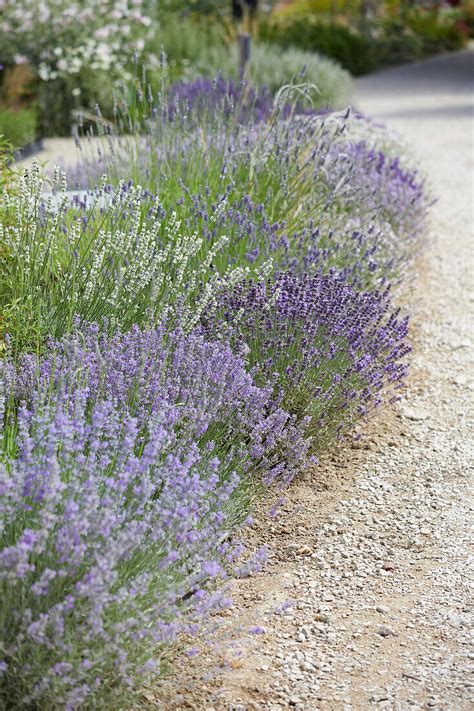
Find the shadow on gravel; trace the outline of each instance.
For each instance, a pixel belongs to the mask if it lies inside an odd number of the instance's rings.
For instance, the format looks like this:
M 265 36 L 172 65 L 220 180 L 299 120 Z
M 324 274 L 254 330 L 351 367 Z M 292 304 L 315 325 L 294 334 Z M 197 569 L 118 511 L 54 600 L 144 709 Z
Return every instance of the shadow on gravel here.
M 457 119 L 462 118 L 474 118 L 474 110 L 472 105 L 466 104 L 466 105 L 438 107 L 437 108 L 429 107 L 425 109 L 421 108 L 405 109 L 396 111 L 384 112 L 379 113 L 379 117 L 385 119 L 399 118 L 406 119 L 424 119 L 439 120 L 447 118 Z
M 474 48 L 454 53 L 447 53 L 428 60 L 396 66 L 381 70 L 358 80 L 358 86 L 370 85 L 373 80 L 389 84 L 393 81 L 403 80 L 406 89 L 415 84 L 422 84 L 427 91 L 445 91 L 448 84 L 450 92 L 461 90 L 465 90 L 468 85 L 473 85 L 474 77 Z

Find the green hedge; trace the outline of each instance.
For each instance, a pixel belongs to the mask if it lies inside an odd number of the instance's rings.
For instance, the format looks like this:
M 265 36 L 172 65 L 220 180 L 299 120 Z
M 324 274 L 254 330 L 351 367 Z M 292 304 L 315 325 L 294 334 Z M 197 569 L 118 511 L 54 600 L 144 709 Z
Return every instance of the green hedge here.
M 261 27 L 260 34 L 262 39 L 285 46 L 295 46 L 306 51 L 315 51 L 339 61 L 352 75 L 357 76 L 367 73 L 377 65 L 377 54 L 376 47 L 373 41 L 339 24 L 322 22 L 315 16 L 311 17 L 264 21 Z
M 416 60 L 439 52 L 460 49 L 465 41 L 465 34 L 455 22 L 443 21 L 443 17 L 435 13 L 419 13 L 413 12 L 403 17 L 387 18 L 378 21 L 367 34 L 363 34 L 344 25 L 333 22 L 322 21 L 318 16 L 296 17 L 277 16 L 264 21 L 261 27 L 261 38 L 267 41 L 287 48 L 291 46 L 307 51 L 320 53 L 336 60 L 354 76 L 360 76 L 381 67 L 402 62 Z
M 20 148 L 34 141 L 37 137 L 37 114 L 35 109 L 31 108 L 24 108 L 16 110 L 8 108 L 0 108 L 0 136 L 2 136 L 16 149 Z

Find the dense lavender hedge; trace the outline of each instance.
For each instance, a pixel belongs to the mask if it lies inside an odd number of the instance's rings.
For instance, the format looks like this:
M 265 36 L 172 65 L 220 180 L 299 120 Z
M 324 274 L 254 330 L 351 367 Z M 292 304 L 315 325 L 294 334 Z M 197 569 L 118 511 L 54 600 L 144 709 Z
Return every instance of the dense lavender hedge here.
M 73 708 L 88 698 L 90 703 L 113 698 L 114 687 L 159 666 L 159 646 L 183 632 L 192 633 L 197 620 L 221 604 L 221 596 L 206 591 L 212 578 L 225 579 L 236 567 L 240 546 L 227 535 L 248 516 L 249 478 L 259 475 L 268 485 L 278 479 L 289 480 L 309 448 L 291 417 L 272 401 L 270 390 L 255 386 L 243 360 L 226 345 L 207 341 L 198 334 L 185 334 L 162 327 L 149 331 L 134 330 L 108 338 L 95 327 L 49 344 L 49 356 L 24 355 L 17 365 L 5 362 L 3 379 L 9 393 L 22 404 L 13 415 L 18 431 L 8 445 L 9 452 L 0 471 L 3 549 L 0 553 L 4 660 L 2 702 L 17 708 L 36 700 L 41 704 L 63 702 Z
M 200 80 L 163 89 L 158 99 L 138 83 L 132 107 L 117 99 L 116 121 L 128 135 L 105 133 L 97 159 L 85 154 L 71 180 L 88 187 L 71 198 L 66 177 L 55 171 L 51 195 L 37 165 L 16 181 L 4 194 L 0 210 L 1 331 L 0 592 L 2 597 L 0 657 L 0 704 L 6 708 L 117 708 L 137 700 L 142 681 L 159 675 L 165 645 L 199 634 L 226 602 L 224 581 L 258 566 L 259 556 L 248 559 L 238 536 L 257 496 L 264 496 L 270 487 L 282 488 L 372 412 L 399 398 L 407 370 L 408 320 L 394 302 L 422 238 L 428 202 L 423 182 L 386 130 L 357 113 L 314 112 L 308 106 L 308 90 L 299 85 L 296 101 L 287 87 L 274 99 L 267 92 L 220 81 Z

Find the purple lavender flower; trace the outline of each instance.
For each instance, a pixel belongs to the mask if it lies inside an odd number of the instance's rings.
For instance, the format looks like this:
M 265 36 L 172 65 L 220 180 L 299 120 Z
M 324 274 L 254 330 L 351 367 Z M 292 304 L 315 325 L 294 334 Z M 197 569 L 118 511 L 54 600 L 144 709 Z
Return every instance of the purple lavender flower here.
M 197 614 L 207 605 L 207 593 L 196 593 L 207 579 L 227 576 L 226 567 L 217 561 L 216 543 L 231 523 L 230 497 L 239 480 L 234 476 L 219 484 L 218 461 L 202 458 L 196 445 L 184 444 L 158 413 L 149 416 L 147 441 L 140 437 L 138 420 L 106 399 L 91 403 L 83 389 L 70 394 L 60 390 L 53 405 L 37 400 L 32 409 L 22 406 L 18 418 L 17 456 L 7 461 L 0 471 L 2 518 L 0 566 L 0 587 L 8 624 L 4 627 L 1 693 L 21 706 L 30 692 L 37 703 L 74 704 L 89 697 L 97 677 L 133 679 L 160 643 L 172 639 L 190 623 L 182 614 L 186 611 Z M 100 695 L 103 681 L 93 692 Z
M 12 376 L 11 368 L 7 371 L 10 385 L 18 398 L 36 401 L 44 392 L 48 398 L 51 388 L 72 396 L 79 388 L 90 402 L 98 402 L 103 398 L 111 400 L 121 409 L 134 415 L 139 429 L 145 436 L 149 417 L 159 414 L 165 426 L 179 428 L 182 441 L 199 442 L 208 455 L 221 457 L 221 471 L 252 471 L 254 477 L 259 475 L 284 480 L 291 478 L 305 456 L 307 444 L 295 428 L 294 420 L 273 400 L 272 387 L 265 384 L 257 388 L 247 369 L 244 354 L 236 355 L 228 345 L 207 339 L 197 331 L 187 334 L 176 328 L 172 330 L 164 324 L 152 330 L 144 330 L 134 327 L 128 333 L 109 336 L 94 324 L 59 341 L 50 341 L 48 347 L 49 355 L 39 360 L 34 356 L 25 354 L 20 359 L 20 365 Z
M 48 357 L 23 356 L 17 368 L 5 364 L 1 378 L 21 402 L 17 418 L 18 435 L 13 453 L 0 468 L 0 503 L 2 510 L 0 584 L 7 611 L 18 597 L 24 601 L 12 619 L 6 648 L 4 686 L 22 704 L 33 687 L 35 700 L 73 703 L 101 693 L 100 670 L 106 662 L 117 679 L 130 684 L 158 644 L 168 641 L 223 601 L 220 595 L 208 597 L 208 581 L 226 577 L 235 565 L 235 574 L 258 567 L 265 553 L 242 565 L 240 543 L 227 535 L 246 516 L 245 501 L 252 496 L 251 476 L 257 486 L 278 480 L 286 484 L 305 459 L 308 444 L 293 419 L 275 401 L 271 388 L 256 387 L 243 359 L 224 344 L 209 342 L 198 332 L 187 334 L 163 326 L 149 332 L 136 328 L 124 335 L 107 336 L 92 325 L 85 331 L 49 344 Z M 77 667 L 82 647 L 90 650 Z M 33 664 L 39 653 L 43 663 Z
M 93 325 L 49 345 L 47 357 L 24 355 L 16 368 L 5 362 L 1 381 L 20 401 L 14 452 L 0 468 L 0 503 L 2 514 L 0 561 L 0 588 L 9 619 L 0 691 L 20 703 L 49 701 L 75 708 L 91 696 L 102 698 L 116 678 L 118 688 L 131 684 L 146 670 L 157 646 L 173 639 L 182 631 L 195 632 L 215 607 L 227 604 L 222 594 L 208 593 L 209 582 L 259 567 L 265 552 L 244 563 L 241 543 L 228 535 L 247 516 L 245 503 L 255 490 L 249 479 L 287 482 L 304 460 L 308 446 L 292 419 L 274 400 L 271 388 L 256 387 L 242 356 L 235 355 L 227 344 L 209 342 L 198 331 L 188 334 L 162 326 L 147 332 L 136 327 L 128 333 L 108 336 Z
M 338 436 L 359 417 L 365 416 L 384 401 L 393 400 L 402 386 L 407 370 L 405 359 L 411 348 L 407 343 L 408 318 L 399 318 L 397 312 L 390 313 L 389 288 L 382 292 L 356 292 L 336 274 L 323 276 L 294 275 L 288 271 L 265 283 L 240 285 L 221 301 L 219 318 L 204 323 L 205 330 L 210 333 L 226 324 L 237 344 L 245 343 L 249 350 L 249 365 L 255 369 L 255 379 L 267 382 L 276 376 L 275 385 L 282 407 L 296 416 L 302 427 L 308 426 L 316 453 L 324 451 L 331 440 Z
M 273 96 L 267 86 L 253 87 L 245 82 L 237 83 L 230 79 L 225 79 L 219 76 L 213 79 L 205 77 L 200 77 L 192 81 L 178 81 L 170 86 L 168 101 L 168 119 L 173 120 L 184 114 L 187 118 L 191 117 L 199 120 L 206 115 L 213 119 L 217 114 L 227 118 L 233 117 L 238 123 L 246 124 L 251 123 L 260 123 L 278 115 L 279 120 L 286 119 L 292 115 L 323 115 L 326 111 L 310 109 L 301 102 L 287 102 L 280 106 L 275 103 Z

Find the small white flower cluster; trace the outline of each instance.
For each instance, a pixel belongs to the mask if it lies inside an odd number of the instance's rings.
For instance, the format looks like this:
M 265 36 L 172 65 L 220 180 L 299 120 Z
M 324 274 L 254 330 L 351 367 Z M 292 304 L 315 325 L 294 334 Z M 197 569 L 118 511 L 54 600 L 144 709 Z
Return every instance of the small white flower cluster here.
M 59 243 L 62 239 L 61 226 L 68 204 L 66 177 L 56 169 L 53 180 L 60 193 L 59 199 L 55 200 L 52 194 L 45 198 L 44 183 L 37 161 L 33 161 L 32 167 L 19 178 L 17 191 L 13 193 L 4 192 L 1 199 L 1 207 L 14 212 L 14 218 L 11 222 L 0 224 L 0 242 L 4 245 L 10 259 L 22 267 L 22 280 L 29 282 L 33 293 L 38 288 L 39 268 L 44 271 L 47 265 L 57 258 L 61 251 Z
M 1 17 L 0 24 L 0 35 L 5 38 L 5 48 L 0 40 L 1 57 L 17 64 L 29 63 L 43 81 L 79 74 L 85 66 L 95 71 L 115 69 L 122 70 L 135 51 L 143 49 L 152 21 L 146 13 L 144 0 L 71 0 L 18 0 L 6 3 L 0 0 Z
M 46 274 L 56 274 L 63 291 L 61 298 L 71 304 L 71 311 L 80 315 L 84 321 L 94 321 L 108 314 L 115 326 L 126 326 L 141 314 L 143 302 L 149 305 L 150 320 L 163 315 L 172 318 L 176 309 L 186 329 L 196 325 L 206 310 L 216 307 L 220 293 L 247 278 L 267 279 L 273 268 L 271 260 L 258 268 L 229 266 L 222 274 L 208 269 L 229 240 L 224 234 L 208 247 L 198 233 L 184 233 L 181 223 L 174 213 L 164 225 L 143 198 L 143 188 L 121 183 L 110 193 L 104 191 L 106 177 L 102 179 L 95 201 L 82 214 L 82 219 L 72 218 L 71 195 L 67 190 L 66 176 L 56 169 L 53 181 L 56 192 L 46 197 L 38 163 L 34 162 L 19 181 L 18 193 L 4 197 L 3 205 L 12 212 L 13 219 L 0 225 L 0 240 L 5 246 L 21 280 L 28 283 L 31 294 L 44 287 Z

